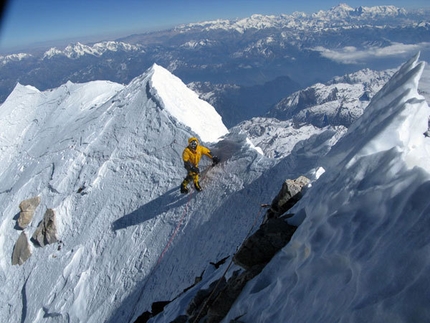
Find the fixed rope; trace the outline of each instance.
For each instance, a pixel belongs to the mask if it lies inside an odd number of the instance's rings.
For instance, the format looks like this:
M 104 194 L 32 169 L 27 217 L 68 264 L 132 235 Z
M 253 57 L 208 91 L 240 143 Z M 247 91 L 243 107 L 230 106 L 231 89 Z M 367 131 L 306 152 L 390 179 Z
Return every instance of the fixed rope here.
M 159 257 L 157 261 L 156 266 L 154 269 L 155 270 L 158 265 L 161 261 L 165 254 L 169 248 L 174 239 L 178 232 L 187 213 L 188 209 L 188 205 L 191 199 L 191 194 L 189 194 L 187 203 L 185 205 L 184 211 L 174 231 L 165 247 Z
M 191 200 L 191 198 L 192 194 L 189 194 L 188 199 L 185 205 L 184 210 L 179 221 L 174 230 L 169 240 L 158 258 L 154 267 L 151 271 L 141 289 L 141 291 L 138 299 L 129 318 L 129 322 L 131 318 L 135 313 L 136 309 L 137 306 L 140 302 L 150 278 L 156 271 L 163 258 L 171 245 L 179 230 L 188 212 L 188 205 Z

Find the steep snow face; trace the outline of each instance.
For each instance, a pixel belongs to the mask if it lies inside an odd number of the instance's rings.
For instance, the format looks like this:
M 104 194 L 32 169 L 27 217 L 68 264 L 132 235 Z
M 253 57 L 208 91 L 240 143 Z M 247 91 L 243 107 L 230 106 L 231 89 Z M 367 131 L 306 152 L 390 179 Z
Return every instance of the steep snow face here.
M 222 121 L 220 116 L 210 104 L 198 98 L 197 94 L 191 90 L 178 78 L 160 66 L 154 64 L 152 71 L 153 75 L 151 81 L 151 85 L 155 92 L 155 97 L 161 100 L 163 105 L 169 113 L 177 119 L 181 123 L 190 127 L 195 132 L 200 135 L 202 140 L 208 142 L 214 142 L 228 132 Z
M 430 142 L 423 135 L 427 128 L 429 108 L 423 97 L 417 91 L 419 81 L 424 65 L 415 57 L 402 67 L 378 93 L 364 113 L 349 129 L 347 133 L 321 162 L 326 171 L 311 187 L 300 202 L 289 212 L 296 213 L 289 221 L 299 226 L 291 241 L 271 262 L 259 276 L 249 283 L 223 322 L 229 322 L 234 318 L 240 317 L 242 322 L 347 322 L 425 322 L 430 320 L 428 280 L 430 276 L 430 265 L 429 261 L 430 241 L 428 233 L 430 213 L 430 203 L 428 196 L 430 185 Z
M 327 171 L 313 185 L 295 210 L 296 216 L 290 221 L 301 225 L 293 240 L 246 289 L 225 321 L 242 316 L 244 322 L 284 322 L 286 317 L 298 322 L 363 320 L 376 321 L 394 317 L 398 321 L 429 321 L 427 289 L 429 241 L 427 232 L 429 208 L 427 199 L 429 171 L 424 169 L 427 158 L 427 141 L 421 136 L 429 109 L 416 89 L 422 66 L 415 59 L 405 65 L 373 100 L 368 113 L 346 134 L 326 160 L 322 160 L 336 140 L 336 132 L 330 129 L 297 143 L 288 156 L 276 161 L 258 154 L 241 131 L 228 133 L 215 116 L 212 124 L 220 125 L 217 129 L 200 127 L 192 129 L 201 120 L 192 116 L 178 120 L 187 113 L 177 107 L 199 109 L 198 101 L 171 76 L 155 66 L 126 86 L 105 82 L 82 84 L 69 83 L 57 89 L 41 92 L 32 87 L 19 85 L 0 109 L 0 206 L 1 210 L 0 227 L 0 322 L 45 322 L 49 320 L 63 322 L 132 322 L 155 301 L 171 300 L 180 295 L 155 322 L 169 322 L 184 311 L 190 295 L 181 293 L 204 273 L 201 286 L 220 276 L 209 263 L 233 254 L 261 215 L 260 203 L 269 203 L 286 178 L 315 174 L 316 167 L 322 165 Z M 57 217 L 60 243 L 42 248 L 33 247 L 33 255 L 21 266 L 12 266 L 10 260 L 14 244 L 21 232 L 14 227 L 20 201 L 39 195 L 42 201 L 30 226 L 24 230 L 30 238 L 47 208 L 53 208 Z M 181 153 L 190 135 L 201 137 L 215 153 L 221 157 L 222 163 L 210 169 L 202 179 L 203 192 L 184 196 L 179 194 L 178 187 L 184 176 Z M 204 171 L 211 163 L 204 159 L 200 167 Z
M 79 84 L 68 83 L 56 89 L 42 92 L 33 87 L 18 85 L 0 108 L 0 209 L 0 283 L 2 287 L 0 298 L 0 322 L 45 322 L 47 317 L 70 322 L 106 322 L 112 317 L 113 322 L 125 322 L 135 313 L 147 309 L 152 301 L 173 295 L 190 282 L 205 263 L 217 258 L 225 244 L 208 251 L 201 247 L 196 267 L 183 276 L 178 271 L 176 284 L 166 280 L 164 285 L 157 281 L 168 273 L 175 259 L 160 264 L 155 281 L 146 282 L 164 247 L 182 214 L 189 217 L 194 213 L 195 222 L 191 227 L 191 232 L 208 220 L 222 201 L 212 201 L 207 210 L 200 215 L 205 199 L 218 190 L 203 192 L 197 200 L 179 195 L 179 185 L 185 175 L 181 155 L 189 136 L 213 139 L 227 131 L 216 115 L 211 126 L 201 127 L 199 118 L 186 119 L 200 132 L 195 132 L 177 120 L 183 113 L 173 105 L 198 111 L 200 102 L 204 111 L 208 110 L 206 103 L 190 95 L 187 87 L 159 67 L 155 67 L 125 86 L 102 81 Z M 21 266 L 11 266 L 11 257 L 14 246 L 21 231 L 14 228 L 19 202 L 40 195 L 41 202 L 30 225 L 24 231 L 30 239 L 48 207 L 54 209 L 57 218 L 58 238 L 61 242 L 41 248 L 34 246 L 32 256 Z M 229 145 L 224 143 L 220 158 L 228 158 L 243 148 L 245 152 L 238 162 L 244 168 L 258 155 L 242 138 Z M 263 170 L 239 178 L 234 174 L 224 181 L 221 196 L 226 200 L 230 193 L 241 189 L 244 182 L 251 181 Z M 170 89 L 172 95 L 164 97 L 161 84 Z M 183 267 L 191 261 L 184 254 L 192 249 L 187 248 L 183 255 Z M 209 124 L 210 111 L 201 120 Z M 220 169 L 211 176 L 221 177 L 224 173 Z M 149 288 L 141 296 L 143 283 Z M 202 170 L 211 161 L 201 164 Z M 190 99 L 189 105 L 181 104 Z M 237 239 L 230 242 L 237 245 Z M 125 308 L 117 313 L 118 308 Z
M 89 120 L 99 113 L 98 108 L 117 92 L 122 90 L 124 86 L 111 82 L 96 81 L 84 84 L 74 84 L 70 82 L 56 89 L 42 92 L 33 87 L 18 84 L 5 103 L 0 106 L 0 127 L 2 131 L 0 135 L 0 149 L 1 153 L 0 160 L 4 170 L 9 168 L 10 164 L 4 164 L 4 161 L 22 154 L 23 158 L 31 158 L 36 159 L 50 150 L 58 150 L 67 149 L 71 146 L 77 144 L 71 138 L 61 143 L 60 141 L 65 139 L 65 133 L 77 132 L 74 137 L 79 138 L 79 120 Z M 10 178 L 5 170 L 0 176 Z M 1 186 L 7 187 L 4 178 Z

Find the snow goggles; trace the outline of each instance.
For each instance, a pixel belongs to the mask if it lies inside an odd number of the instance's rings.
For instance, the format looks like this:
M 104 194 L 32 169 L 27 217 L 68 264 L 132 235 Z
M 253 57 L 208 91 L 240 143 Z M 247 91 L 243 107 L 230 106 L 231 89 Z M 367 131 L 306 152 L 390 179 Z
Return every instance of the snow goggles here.
M 196 149 L 197 145 L 197 141 L 193 140 L 194 141 L 191 141 L 189 145 L 192 149 Z

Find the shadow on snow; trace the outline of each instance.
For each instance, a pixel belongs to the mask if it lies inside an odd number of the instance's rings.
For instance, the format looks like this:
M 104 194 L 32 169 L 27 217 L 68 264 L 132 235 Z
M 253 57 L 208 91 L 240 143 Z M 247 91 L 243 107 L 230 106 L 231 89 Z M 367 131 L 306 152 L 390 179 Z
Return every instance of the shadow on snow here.
M 179 189 L 175 187 L 157 198 L 153 200 L 142 206 L 136 210 L 118 219 L 112 223 L 112 230 L 115 231 L 139 224 L 151 219 L 174 208 L 180 207 L 188 202 L 190 197 L 184 195 L 180 195 Z

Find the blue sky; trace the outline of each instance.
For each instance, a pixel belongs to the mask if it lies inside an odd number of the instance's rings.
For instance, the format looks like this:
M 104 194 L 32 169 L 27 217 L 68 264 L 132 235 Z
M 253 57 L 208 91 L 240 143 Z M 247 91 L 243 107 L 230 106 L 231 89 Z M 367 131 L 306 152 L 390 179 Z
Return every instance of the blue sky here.
M 303 0 L 299 1 L 277 0 L 132 0 L 9 0 L 3 12 L 0 27 L 0 51 L 27 48 L 37 43 L 50 46 L 57 44 L 59 40 L 86 42 L 107 39 L 113 39 L 134 33 L 164 29 L 179 24 L 221 18 L 225 19 L 234 18 L 243 18 L 255 13 L 266 14 L 290 14 L 295 11 L 310 13 L 328 9 L 342 2 L 354 7 L 363 6 L 386 5 L 391 4 L 399 7 L 410 8 L 429 7 L 428 0 L 382 0 L 378 2 L 374 0 L 352 0 L 348 1 L 336 0 Z

